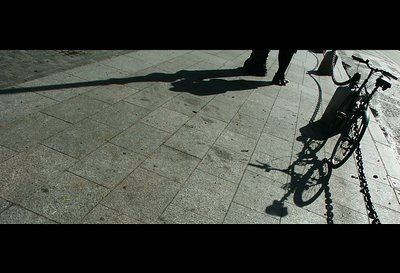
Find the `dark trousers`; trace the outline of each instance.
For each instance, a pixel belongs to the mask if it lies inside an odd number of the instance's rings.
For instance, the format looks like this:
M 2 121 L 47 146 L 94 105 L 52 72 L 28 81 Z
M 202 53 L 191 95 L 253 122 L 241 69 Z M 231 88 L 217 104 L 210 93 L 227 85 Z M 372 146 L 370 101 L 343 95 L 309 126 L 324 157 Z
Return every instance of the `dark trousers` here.
M 294 54 L 297 50 L 279 50 L 278 57 L 278 61 L 279 67 L 274 77 L 283 78 L 287 69 Z M 270 49 L 266 50 L 252 50 L 251 54 L 248 60 L 248 61 L 252 66 L 257 67 L 265 67 L 270 50 Z

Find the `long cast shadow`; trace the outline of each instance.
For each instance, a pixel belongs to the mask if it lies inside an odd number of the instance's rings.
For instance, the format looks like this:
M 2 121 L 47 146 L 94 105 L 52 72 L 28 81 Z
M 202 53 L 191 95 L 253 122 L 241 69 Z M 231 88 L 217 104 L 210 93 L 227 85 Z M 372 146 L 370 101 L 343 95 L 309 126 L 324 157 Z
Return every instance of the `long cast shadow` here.
M 138 82 L 162 82 L 171 83 L 170 91 L 181 92 L 188 92 L 197 95 L 208 95 L 222 93 L 229 91 L 235 91 L 253 89 L 260 87 L 273 85 L 271 81 L 259 80 L 248 80 L 242 79 L 226 80 L 221 78 L 248 76 L 250 75 L 240 68 L 233 69 L 194 70 L 181 70 L 174 73 L 165 73 L 157 72 L 142 76 L 138 76 L 119 78 L 112 78 L 104 80 L 85 81 L 68 83 L 52 84 L 39 86 L 23 87 L 16 87 L 5 89 L 0 89 L 0 94 L 4 94 L 29 92 L 64 89 L 71 88 L 76 88 L 94 86 L 121 85 Z
M 271 215 L 279 216 L 283 217 L 288 215 L 288 211 L 284 204 L 287 199 L 293 194 L 293 203 L 300 207 L 308 206 L 316 200 L 325 190 L 325 196 L 327 196 L 326 192 L 328 184 L 332 171 L 331 166 L 326 158 L 320 160 L 316 154 L 323 147 L 327 140 L 316 140 L 301 136 L 296 140 L 303 142 L 303 148 L 301 152 L 297 154 L 298 158 L 290 165 L 286 169 L 272 168 L 269 164 L 258 161 L 258 164 L 249 163 L 249 165 L 265 170 L 266 172 L 279 171 L 288 174 L 290 177 L 290 182 L 284 185 L 283 188 L 287 190 L 284 196 L 279 200 L 274 200 L 272 204 L 265 209 L 265 212 Z M 304 172 L 296 171 L 296 169 L 300 169 L 307 170 Z M 326 203 L 331 203 L 328 199 Z
M 327 220 L 327 224 L 333 224 L 333 210 L 329 182 L 332 172 L 332 167 L 327 158 L 319 159 L 317 154 L 323 147 L 327 141 L 326 132 L 326 125 L 319 120 L 315 121 L 321 106 L 322 100 L 322 90 L 320 85 L 316 79 L 311 75 L 316 75 L 315 71 L 308 71 L 308 75 L 315 81 L 318 88 L 318 95 L 316 107 L 308 124 L 300 129 L 301 135 L 296 139 L 303 144 L 302 150 L 297 155 L 297 159 L 285 169 L 272 168 L 269 164 L 258 161 L 258 164 L 249 163 L 249 165 L 265 170 L 266 172 L 275 171 L 279 171 L 290 175 L 290 182 L 284 185 L 284 189 L 287 190 L 280 200 L 274 200 L 272 204 L 265 208 L 265 212 L 271 215 L 283 217 L 288 215 L 288 210 L 284 203 L 293 193 L 293 201 L 297 206 L 302 207 L 307 206 L 314 202 L 324 191 L 325 197 L 325 205 Z M 307 171 L 304 172 L 296 172 L 299 168 Z

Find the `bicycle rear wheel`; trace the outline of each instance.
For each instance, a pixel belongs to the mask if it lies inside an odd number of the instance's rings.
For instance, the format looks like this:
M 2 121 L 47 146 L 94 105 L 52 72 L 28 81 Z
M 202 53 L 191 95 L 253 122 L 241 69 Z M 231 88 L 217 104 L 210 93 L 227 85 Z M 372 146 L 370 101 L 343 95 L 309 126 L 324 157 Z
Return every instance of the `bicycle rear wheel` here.
M 356 148 L 359 144 L 367 128 L 369 120 L 367 113 L 367 111 L 363 111 L 356 115 L 351 119 L 349 123 L 342 132 L 333 150 L 330 160 L 329 160 L 333 169 L 339 168 L 341 166 L 346 162 L 353 153 Z

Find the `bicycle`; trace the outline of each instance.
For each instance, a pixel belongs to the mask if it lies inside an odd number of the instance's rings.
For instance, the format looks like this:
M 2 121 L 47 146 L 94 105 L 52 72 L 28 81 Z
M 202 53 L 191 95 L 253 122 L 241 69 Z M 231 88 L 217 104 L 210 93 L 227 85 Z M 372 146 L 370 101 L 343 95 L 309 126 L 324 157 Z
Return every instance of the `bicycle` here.
M 333 169 L 339 168 L 348 160 L 358 146 L 367 128 L 369 121 L 368 109 L 370 100 L 379 89 L 383 91 L 391 87 L 391 83 L 387 81 L 384 77 L 391 79 L 397 80 L 397 77 L 388 72 L 373 66 L 368 59 L 365 60 L 358 56 L 352 54 L 352 58 L 360 63 L 364 64 L 369 68 L 369 72 L 367 76 L 360 86 L 361 73 L 357 72 L 348 80 L 341 83 L 336 81 L 333 75 L 334 84 L 346 86 L 350 89 L 350 92 L 344 101 L 339 106 L 336 110 L 335 121 L 329 125 L 329 133 L 332 135 L 341 134 L 334 147 L 329 161 Z M 374 87 L 370 93 L 367 89 L 367 84 L 371 77 L 378 72 L 379 76 L 375 81 Z M 335 54 L 332 60 L 332 66 L 335 65 L 337 58 Z

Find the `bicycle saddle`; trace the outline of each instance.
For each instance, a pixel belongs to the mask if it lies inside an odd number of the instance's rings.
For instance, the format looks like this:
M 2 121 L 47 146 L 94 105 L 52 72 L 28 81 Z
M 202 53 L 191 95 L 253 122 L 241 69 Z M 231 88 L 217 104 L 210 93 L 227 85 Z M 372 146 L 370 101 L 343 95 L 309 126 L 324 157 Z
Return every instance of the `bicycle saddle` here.
M 383 88 L 381 89 L 384 90 L 385 90 L 391 87 L 391 83 L 387 82 L 386 80 L 381 77 L 380 77 L 378 78 L 377 78 L 376 82 L 376 86 Z

